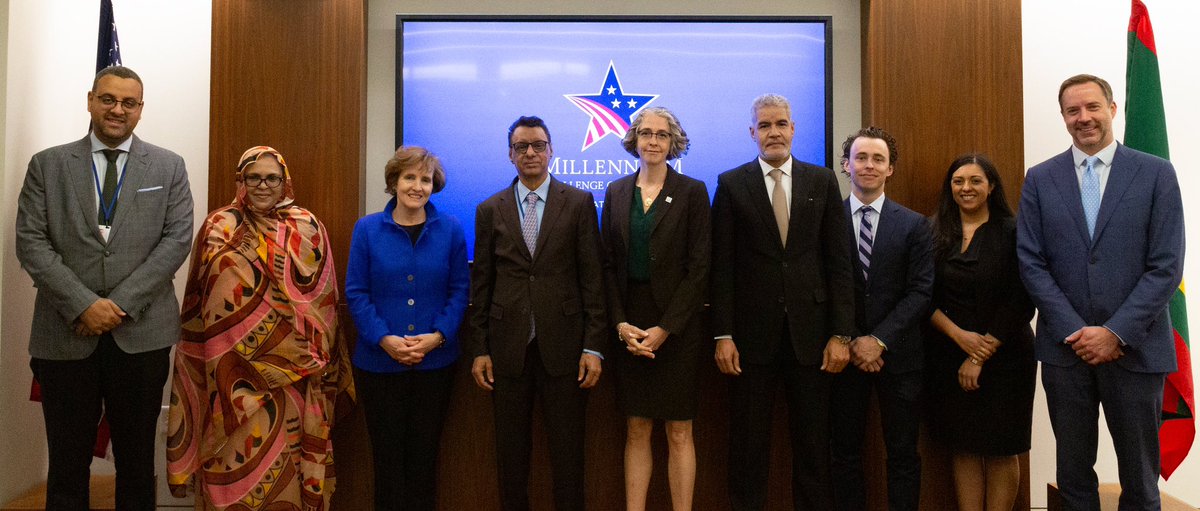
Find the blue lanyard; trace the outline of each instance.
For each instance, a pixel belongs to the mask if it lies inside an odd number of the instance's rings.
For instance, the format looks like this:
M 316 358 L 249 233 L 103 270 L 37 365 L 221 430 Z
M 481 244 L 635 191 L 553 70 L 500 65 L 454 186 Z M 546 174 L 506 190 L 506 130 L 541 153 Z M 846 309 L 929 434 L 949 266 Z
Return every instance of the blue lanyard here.
M 105 226 L 111 226 L 113 214 L 126 174 L 120 171 L 120 177 L 112 198 L 109 204 L 104 204 L 102 193 L 102 186 L 100 182 L 97 169 L 93 157 L 92 164 L 92 169 L 95 180 L 98 199 L 103 217 Z M 117 166 L 114 163 L 114 168 Z

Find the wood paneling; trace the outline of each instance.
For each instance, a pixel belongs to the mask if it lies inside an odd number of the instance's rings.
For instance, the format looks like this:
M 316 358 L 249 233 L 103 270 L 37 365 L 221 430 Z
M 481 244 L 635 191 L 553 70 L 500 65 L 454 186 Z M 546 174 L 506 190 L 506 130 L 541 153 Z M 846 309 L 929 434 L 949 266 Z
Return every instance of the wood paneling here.
M 925 215 L 933 214 L 947 167 L 958 155 L 969 152 L 985 152 L 998 166 L 1010 205 L 1016 210 L 1024 175 L 1020 0 L 929 0 L 915 1 L 863 0 L 863 124 L 883 127 L 896 137 L 899 151 L 895 172 L 887 184 L 887 196 Z M 922 438 L 921 447 L 923 461 L 922 510 L 954 509 L 956 505 L 948 450 Z M 866 477 L 875 482 L 869 490 L 870 509 L 886 509 L 884 453 L 881 439 L 877 436 L 868 442 Z M 1028 454 L 1021 456 L 1022 484 L 1014 510 L 1030 508 Z M 872 431 L 878 431 L 878 415 L 872 417 Z
M 953 158 L 965 152 L 983 152 L 989 155 L 999 168 L 1010 204 L 1015 210 L 1024 174 L 1020 0 L 932 0 L 912 1 L 863 0 L 863 123 L 884 127 L 897 138 L 899 153 L 895 172 L 887 185 L 888 196 L 925 215 L 934 211 L 944 174 Z
M 250 146 L 269 145 L 283 153 L 293 179 L 297 205 L 312 211 L 327 228 L 340 284 L 344 275 L 353 226 L 360 215 L 364 163 L 366 66 L 365 0 L 217 0 L 213 1 L 210 129 L 209 210 L 224 206 L 233 199 L 236 188 L 234 174 L 238 158 Z M 334 427 L 337 486 L 331 508 L 347 510 L 370 510 L 370 455 L 360 408 L 352 414 Z M 339 318 L 348 333 L 354 331 L 344 305 Z
M 312 212 L 327 226 L 339 275 L 344 274 L 352 228 L 360 213 L 365 140 L 365 0 L 215 0 L 213 7 L 209 198 L 209 210 L 230 203 L 236 188 L 233 178 L 239 156 L 249 147 L 269 144 L 285 156 L 295 187 L 296 203 Z

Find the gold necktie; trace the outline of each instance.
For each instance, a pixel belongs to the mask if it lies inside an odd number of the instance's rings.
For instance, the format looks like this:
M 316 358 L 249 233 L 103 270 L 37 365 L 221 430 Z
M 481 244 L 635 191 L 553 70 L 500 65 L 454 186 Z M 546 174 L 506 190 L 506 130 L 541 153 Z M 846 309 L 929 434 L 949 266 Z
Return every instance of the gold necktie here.
M 787 242 L 788 220 L 788 204 L 781 178 L 783 172 L 777 168 L 770 170 L 769 175 L 774 179 L 774 186 L 772 194 L 772 207 L 782 243 L 785 247 Z

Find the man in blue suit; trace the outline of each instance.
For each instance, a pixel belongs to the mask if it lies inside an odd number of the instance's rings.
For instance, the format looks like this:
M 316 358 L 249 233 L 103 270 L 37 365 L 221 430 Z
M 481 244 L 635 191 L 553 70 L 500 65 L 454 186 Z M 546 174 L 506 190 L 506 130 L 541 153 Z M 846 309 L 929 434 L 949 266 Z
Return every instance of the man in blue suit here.
M 1057 481 L 1067 510 L 1100 510 L 1096 464 L 1098 405 L 1102 405 L 1116 453 L 1122 491 L 1119 510 L 1160 509 L 1157 482 L 1160 470 L 1158 429 L 1165 375 L 1177 369 L 1167 302 L 1181 281 L 1184 250 L 1184 225 L 1180 191 L 1173 166 L 1167 161 L 1115 143 L 1111 123 L 1117 109 L 1108 82 L 1093 75 L 1077 75 L 1064 81 L 1059 90 L 1060 111 L 1074 143 L 1070 149 L 1028 170 L 1018 215 L 1018 252 L 1021 276 L 1038 309 L 1035 350 L 1043 368 L 1042 378 L 1057 446 Z
M 889 510 L 915 510 L 919 507 L 920 481 L 920 459 L 917 448 L 919 417 L 918 400 L 922 383 L 923 352 L 920 326 L 928 314 L 934 276 L 930 227 L 924 217 L 885 197 L 886 180 L 892 175 L 898 152 L 895 139 L 882 128 L 868 127 L 850 135 L 843 144 L 842 168 L 850 177 L 852 194 L 844 203 L 848 217 L 852 218 L 851 241 L 846 247 L 854 261 L 855 331 L 851 345 L 851 366 L 835 377 L 832 405 L 832 468 L 835 502 L 838 510 L 862 510 L 867 508 L 862 449 L 872 388 L 878 399 L 887 454 L 887 487 Z

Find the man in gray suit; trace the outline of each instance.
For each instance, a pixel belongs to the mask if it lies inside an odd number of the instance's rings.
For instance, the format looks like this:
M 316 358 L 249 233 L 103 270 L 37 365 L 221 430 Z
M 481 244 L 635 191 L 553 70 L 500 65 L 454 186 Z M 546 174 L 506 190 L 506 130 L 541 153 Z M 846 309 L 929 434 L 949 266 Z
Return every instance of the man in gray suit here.
M 91 451 L 102 410 L 109 423 L 117 474 L 116 503 L 118 509 L 154 509 L 154 432 L 168 373 L 170 348 L 180 337 L 179 308 L 171 281 L 188 254 L 192 236 L 193 203 L 182 157 L 132 136 L 141 114 L 143 91 L 141 79 L 131 69 L 117 66 L 100 70 L 87 96 L 92 132 L 81 140 L 41 151 L 31 158 L 18 203 L 16 255 L 37 289 L 29 349 L 33 373 L 41 386 L 49 456 L 46 509 L 87 509 Z

